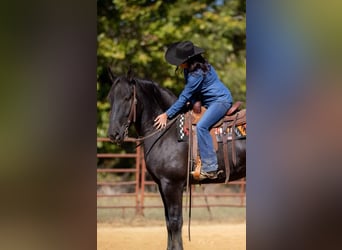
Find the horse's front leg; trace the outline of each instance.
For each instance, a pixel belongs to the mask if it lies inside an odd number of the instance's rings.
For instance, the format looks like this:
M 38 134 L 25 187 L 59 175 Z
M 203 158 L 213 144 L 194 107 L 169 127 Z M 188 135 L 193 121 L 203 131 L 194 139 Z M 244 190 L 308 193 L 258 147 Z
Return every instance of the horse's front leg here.
M 168 233 L 168 241 L 167 250 L 183 250 L 182 233 L 182 227 L 183 223 L 182 212 L 182 203 L 183 185 L 179 183 L 170 183 L 169 181 L 161 182 L 160 188 L 160 192 L 163 200 L 165 211 L 166 224 Z

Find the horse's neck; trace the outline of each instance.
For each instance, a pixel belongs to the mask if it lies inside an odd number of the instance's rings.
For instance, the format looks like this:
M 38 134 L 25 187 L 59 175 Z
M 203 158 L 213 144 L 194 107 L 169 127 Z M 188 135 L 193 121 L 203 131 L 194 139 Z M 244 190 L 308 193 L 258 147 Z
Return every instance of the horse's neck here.
M 156 130 L 153 125 L 154 125 L 154 119 L 159 115 L 166 111 L 165 108 L 170 106 L 175 101 L 176 97 L 167 95 L 166 92 L 162 93 L 163 89 L 158 89 L 159 93 L 150 93 L 141 90 L 137 90 L 137 97 L 138 101 L 137 106 L 137 120 L 135 126 L 137 131 L 140 136 L 145 136 Z M 142 86 L 139 87 L 142 88 Z
M 140 108 L 144 109 L 140 112 L 139 117 L 136 122 L 135 125 L 137 131 L 140 136 L 145 136 L 149 134 L 155 130 L 154 126 L 154 120 L 157 116 L 163 112 L 161 109 L 157 108 L 156 107 L 153 111 L 151 110 L 147 110 L 147 108 L 144 104 L 144 106 Z M 140 109 L 137 110 L 140 111 Z

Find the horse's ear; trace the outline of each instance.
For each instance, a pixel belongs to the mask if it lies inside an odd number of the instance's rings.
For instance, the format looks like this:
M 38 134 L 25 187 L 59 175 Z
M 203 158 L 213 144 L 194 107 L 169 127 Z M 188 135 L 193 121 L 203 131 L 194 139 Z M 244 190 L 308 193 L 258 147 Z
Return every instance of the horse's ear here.
M 110 66 L 107 66 L 106 69 L 108 75 L 112 83 L 114 82 L 117 77 L 117 76 L 114 75 L 112 71 Z
M 100 73 L 97 80 L 101 83 L 104 84 L 112 84 L 116 78 L 112 72 L 109 66 L 105 68 L 100 72 Z

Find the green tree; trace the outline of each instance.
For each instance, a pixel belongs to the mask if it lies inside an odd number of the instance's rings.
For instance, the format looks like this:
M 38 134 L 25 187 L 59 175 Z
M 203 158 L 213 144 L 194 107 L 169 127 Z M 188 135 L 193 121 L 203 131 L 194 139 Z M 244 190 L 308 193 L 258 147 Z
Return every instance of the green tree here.
M 125 74 L 130 66 L 132 66 L 136 76 L 146 79 L 151 79 L 168 88 L 178 95 L 183 87 L 182 76 L 175 76 L 174 67 L 166 63 L 164 55 L 168 44 L 182 40 L 191 40 L 197 45 L 206 49 L 205 56 L 216 69 L 222 81 L 229 87 L 235 100 L 245 101 L 246 85 L 246 9 L 244 0 L 211 1 L 207 0 L 192 1 L 188 0 L 137 0 L 133 1 L 119 0 L 97 0 L 98 10 L 98 48 L 97 57 L 98 63 L 97 72 L 99 77 L 107 65 L 111 66 L 115 74 Z M 98 106 L 98 136 L 106 136 L 108 125 L 108 117 L 109 107 L 106 98 L 110 85 L 107 81 L 97 82 Z M 97 145 L 101 149 L 102 145 Z

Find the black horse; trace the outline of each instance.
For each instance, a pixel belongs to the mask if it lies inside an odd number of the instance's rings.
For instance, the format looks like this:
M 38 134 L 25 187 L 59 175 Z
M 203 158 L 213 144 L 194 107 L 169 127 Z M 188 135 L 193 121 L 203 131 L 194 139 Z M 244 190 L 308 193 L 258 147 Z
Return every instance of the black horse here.
M 147 138 L 143 140 L 146 165 L 148 171 L 158 186 L 161 197 L 164 205 L 165 215 L 168 237 L 167 250 L 175 249 L 176 250 L 183 249 L 182 234 L 183 217 L 182 216 L 182 201 L 183 191 L 187 183 L 188 142 L 178 142 L 177 135 L 176 123 L 173 123 L 163 130 L 157 131 L 153 126 L 156 116 L 164 112 L 176 101 L 177 97 L 167 89 L 160 87 L 156 82 L 134 78 L 130 72 L 125 76 L 115 77 L 109 68 L 108 70 L 112 85 L 108 97 L 111 105 L 110 120 L 108 135 L 111 141 L 116 143 L 121 144 L 127 135 L 129 126 L 133 123 L 139 136 Z M 245 140 L 243 140 L 236 145 L 238 167 L 230 171 L 230 181 L 244 177 L 246 172 L 245 148 L 246 148 Z M 238 168 L 238 172 L 233 170 Z M 225 182 L 223 178 L 221 182 Z

